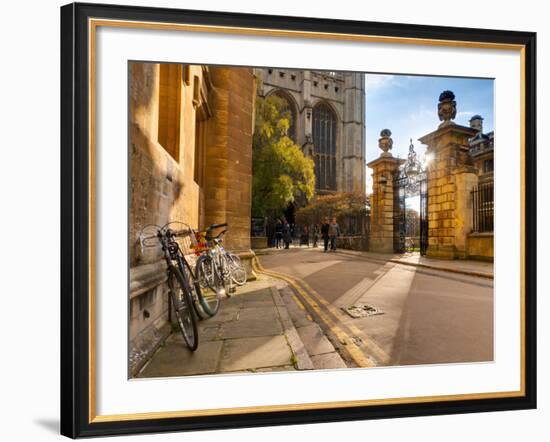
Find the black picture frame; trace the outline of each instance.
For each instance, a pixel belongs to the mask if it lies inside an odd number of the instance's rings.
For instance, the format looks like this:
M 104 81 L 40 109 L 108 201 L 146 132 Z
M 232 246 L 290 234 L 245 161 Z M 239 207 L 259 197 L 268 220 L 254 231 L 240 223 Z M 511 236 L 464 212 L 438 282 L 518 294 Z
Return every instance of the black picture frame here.
M 463 413 L 536 408 L 536 137 L 536 33 L 370 22 L 183 10 L 174 9 L 74 3 L 61 7 L 61 434 L 72 438 L 124 434 L 246 427 Z M 524 191 L 524 281 L 524 388 L 524 396 L 348 407 L 203 416 L 95 422 L 90 420 L 89 321 L 90 244 L 88 234 L 90 223 L 89 203 L 90 199 L 89 173 L 90 159 L 87 147 L 89 138 L 89 31 L 88 18 L 239 27 L 244 28 L 289 30 L 322 33 L 338 33 L 452 41 L 522 45 L 524 49 L 525 114 Z

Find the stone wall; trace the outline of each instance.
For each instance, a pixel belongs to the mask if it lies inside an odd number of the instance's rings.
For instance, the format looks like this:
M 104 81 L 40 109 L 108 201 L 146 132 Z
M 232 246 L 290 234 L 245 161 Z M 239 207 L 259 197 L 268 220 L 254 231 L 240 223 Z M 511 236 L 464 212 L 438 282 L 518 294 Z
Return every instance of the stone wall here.
M 337 241 L 337 247 L 343 249 L 359 251 L 369 251 L 369 240 L 367 236 L 340 236 Z
M 455 232 L 455 237 L 456 257 L 460 259 L 465 259 L 469 258 L 468 241 L 468 236 L 472 230 L 473 224 L 472 199 L 471 192 L 478 182 L 477 168 L 470 166 L 462 166 L 456 170 L 455 175 L 456 188 L 455 205 L 455 218 L 454 222 Z
M 144 359 L 169 331 L 168 316 L 167 287 L 164 282 L 166 268 L 158 247 L 142 248 L 138 238 L 139 233 L 146 224 L 162 225 L 171 220 L 184 220 L 196 228 L 198 212 L 196 208 L 197 189 L 184 165 L 186 140 L 181 134 L 181 122 L 173 112 L 161 112 L 161 95 L 171 89 L 173 94 L 177 92 L 178 96 L 171 98 L 173 108 L 185 99 L 183 88 L 161 87 L 161 68 L 160 64 L 140 63 L 131 63 L 129 69 L 130 117 L 130 187 L 129 234 L 130 286 L 129 301 L 130 365 L 129 369 L 131 376 L 140 367 Z M 181 77 L 181 66 L 172 65 L 173 77 Z M 170 149 L 160 144 L 159 138 L 166 143 L 171 136 Z M 178 83 L 177 79 L 173 78 L 173 83 Z
M 255 84 L 252 69 L 145 63 L 129 63 L 129 158 L 130 162 L 129 231 L 130 288 L 129 292 L 130 324 L 129 373 L 133 375 L 170 330 L 166 279 L 166 266 L 158 247 L 141 247 L 138 236 L 142 228 L 148 224 L 162 225 L 173 220 L 184 221 L 193 228 L 203 228 L 211 223 L 228 222 L 227 247 L 246 252 L 249 248 L 252 137 Z
M 468 248 L 468 258 L 472 259 L 476 259 L 489 261 L 493 261 L 494 255 L 494 237 L 492 232 L 488 233 L 469 233 L 467 242 Z
M 436 258 L 451 259 L 464 257 L 465 251 L 463 245 L 465 232 L 460 220 L 470 215 L 464 212 L 464 203 L 457 209 L 457 173 L 461 173 L 463 167 L 468 165 L 469 161 L 467 153 L 469 148 L 468 139 L 477 133 L 472 129 L 451 123 L 440 127 L 435 131 L 420 138 L 421 142 L 427 145 L 427 154 L 433 158 L 428 165 L 428 245 L 427 256 Z M 460 195 L 464 196 L 464 189 L 460 188 Z
M 385 253 L 393 253 L 394 249 L 394 189 L 393 185 L 395 172 L 404 161 L 386 154 L 368 164 L 368 167 L 373 168 L 373 192 L 371 196 L 370 231 L 369 245 L 371 251 Z
M 208 123 L 206 171 L 205 208 L 205 225 L 223 222 L 228 222 L 230 226 L 226 238 L 226 246 L 239 251 L 250 250 L 252 153 L 252 141 L 254 113 L 255 81 L 251 68 L 211 68 L 212 89 L 211 96 L 212 119 Z

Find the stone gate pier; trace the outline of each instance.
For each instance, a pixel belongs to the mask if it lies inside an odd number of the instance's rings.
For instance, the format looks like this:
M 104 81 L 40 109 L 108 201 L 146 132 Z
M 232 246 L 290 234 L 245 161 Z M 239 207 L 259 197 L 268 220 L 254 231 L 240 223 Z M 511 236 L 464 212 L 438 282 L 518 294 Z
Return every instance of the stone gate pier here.
M 469 139 L 478 134 L 474 128 L 458 125 L 452 121 L 456 115 L 456 105 L 454 93 L 450 91 L 443 91 L 439 97 L 438 112 L 439 117 L 442 122 L 436 130 L 418 139 L 427 146 L 426 156 L 430 159 L 427 165 L 428 175 L 428 244 L 427 257 L 450 259 L 467 258 L 467 236 L 471 229 L 471 203 L 470 199 L 471 191 L 478 182 L 477 169 L 475 168 L 469 155 Z
M 390 129 L 385 129 L 380 132 L 379 146 L 382 151 L 380 157 L 368 163 L 367 166 L 373 169 L 373 193 L 371 199 L 371 225 L 370 232 L 369 247 L 371 251 L 385 253 L 393 253 L 394 249 L 394 190 L 393 183 L 394 177 L 398 169 L 405 160 L 396 158 L 392 156 L 391 151 L 393 144 Z
M 413 181 L 418 175 L 418 167 L 425 173 L 423 183 L 427 188 L 427 194 L 421 193 L 420 225 L 427 229 L 427 244 L 421 239 L 421 252 L 428 257 L 443 259 L 492 258 L 492 231 L 485 234 L 488 239 L 487 253 L 472 253 L 471 241 L 476 231 L 474 220 L 472 197 L 480 179 L 480 173 L 486 177 L 490 172 L 492 178 L 492 159 L 486 160 L 481 173 L 478 163 L 474 164 L 475 153 L 470 150 L 477 140 L 491 140 L 490 136 L 484 134 L 480 125 L 482 118 L 477 115 L 471 119 L 469 127 L 460 125 L 453 121 L 456 116 L 456 104 L 454 92 L 444 90 L 439 96 L 438 115 L 441 122 L 437 129 L 419 138 L 420 142 L 427 146 L 425 159 L 412 169 L 405 160 L 393 157 L 391 153 L 393 142 L 389 128 L 382 130 L 379 137 L 380 157 L 366 164 L 373 170 L 373 192 L 371 198 L 371 215 L 370 250 L 375 252 L 390 253 L 398 253 L 403 250 L 398 245 L 405 221 L 404 208 L 404 195 L 400 194 L 398 177 Z M 492 225 L 493 201 L 489 195 L 480 203 L 482 212 L 474 216 L 484 217 L 484 225 Z M 412 149 L 409 155 L 415 153 Z M 490 222 L 485 222 L 489 216 Z

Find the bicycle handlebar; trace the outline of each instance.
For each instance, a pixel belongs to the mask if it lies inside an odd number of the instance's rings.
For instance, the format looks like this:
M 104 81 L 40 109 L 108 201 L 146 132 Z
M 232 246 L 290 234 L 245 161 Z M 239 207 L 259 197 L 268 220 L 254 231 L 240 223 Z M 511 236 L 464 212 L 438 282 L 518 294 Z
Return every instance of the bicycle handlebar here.
M 211 241 L 215 240 L 219 238 L 227 232 L 227 229 L 226 229 L 222 231 L 217 235 L 216 236 L 212 236 L 208 233 L 206 234 L 205 238 L 207 241 Z
M 207 232 L 209 232 L 215 229 L 223 227 L 227 227 L 228 225 L 227 221 L 226 223 L 217 224 L 213 224 L 206 229 Z

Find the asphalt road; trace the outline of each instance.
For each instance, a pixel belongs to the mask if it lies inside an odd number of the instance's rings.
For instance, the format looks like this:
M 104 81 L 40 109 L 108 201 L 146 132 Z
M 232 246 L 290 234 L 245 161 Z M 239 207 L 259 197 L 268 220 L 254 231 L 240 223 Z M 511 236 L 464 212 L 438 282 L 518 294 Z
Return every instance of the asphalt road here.
M 387 262 L 375 262 L 339 253 L 324 253 L 320 250 L 292 248 L 261 256 L 259 260 L 266 270 L 278 272 L 304 282 L 310 290 L 334 311 L 342 312 L 338 319 L 347 330 L 360 330 L 362 335 L 386 356 L 378 361 L 383 365 L 401 365 L 493 361 L 493 280 L 446 272 L 424 269 Z M 361 318 L 351 318 L 340 308 L 359 304 L 368 304 L 381 310 L 383 314 Z

